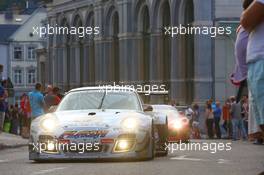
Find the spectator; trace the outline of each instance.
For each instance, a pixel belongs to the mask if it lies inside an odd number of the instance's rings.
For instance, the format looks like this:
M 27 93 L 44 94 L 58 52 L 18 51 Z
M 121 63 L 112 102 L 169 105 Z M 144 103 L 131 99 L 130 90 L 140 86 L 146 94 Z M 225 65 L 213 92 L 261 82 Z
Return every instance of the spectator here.
M 11 105 L 10 109 L 11 117 L 11 133 L 14 134 L 18 135 L 19 134 L 19 130 L 20 120 L 19 111 L 18 104 L 15 104 L 15 106 Z
M 232 126 L 230 114 L 231 107 L 230 104 L 230 99 L 227 99 L 225 103 L 222 108 L 222 115 L 223 123 L 223 127 L 226 133 L 226 137 L 228 138 L 232 138 Z
M 220 123 L 222 112 L 222 111 L 220 107 L 220 102 L 216 102 L 216 104 L 215 108 L 213 112 L 214 116 L 214 121 L 215 131 L 218 139 L 221 139 L 221 137 Z
M 257 123 L 256 119 L 254 112 L 255 111 L 257 111 L 253 108 L 256 108 L 253 103 L 249 102 L 249 114 L 248 119 L 249 117 L 248 124 L 248 129 L 249 139 L 254 141 L 253 143 L 257 145 L 262 145 L 263 143 L 263 135 L 262 131 L 260 127 Z M 249 91 L 249 99 L 251 99 L 251 94 Z
M 53 87 L 52 85 L 47 85 L 47 87 L 44 95 L 46 96 L 47 94 L 52 93 Z
M 245 97 L 244 95 L 241 101 L 242 103 L 242 115 L 243 123 L 245 127 L 246 133 L 248 133 L 248 121 L 249 107 L 248 102 L 248 98 L 245 94 Z
M 60 91 L 61 90 L 57 87 L 54 87 L 53 89 L 53 93 L 56 97 L 56 100 L 55 101 L 57 106 L 59 104 L 61 100 L 61 96 L 63 96 L 59 93 Z
M 0 83 L 0 134 L 3 130 L 5 118 L 6 104 L 5 100 L 7 97 L 7 93 L 6 91 Z
M 30 116 L 31 112 L 29 98 L 26 94 L 23 94 L 21 98 L 20 106 L 21 108 L 21 118 L 22 122 L 21 127 L 21 136 L 25 138 L 28 138 L 29 134 L 30 124 Z
M 263 70 L 264 64 L 264 0 L 255 0 L 250 7 L 245 10 L 242 15 L 241 19 L 241 23 L 244 28 L 250 33 L 247 50 L 248 75 L 248 80 L 249 90 L 251 94 L 250 97 L 250 105 L 252 105 L 252 114 L 255 118 L 257 123 L 264 134 L 264 77 L 264 68 Z
M 247 133 L 246 133 L 242 119 L 242 115 L 241 110 L 242 107 L 240 102 L 237 103 L 235 97 L 231 98 L 231 103 L 232 101 L 231 108 L 231 112 L 230 110 L 231 115 L 232 127 L 233 136 L 232 137 L 234 141 L 239 140 L 239 131 L 241 131 L 243 138 L 243 139 L 247 139 Z
M 29 98 L 26 94 L 23 94 L 22 98 L 21 96 L 20 108 L 21 106 L 21 111 L 23 118 L 24 122 L 23 120 L 23 126 L 25 127 L 29 127 L 30 123 L 30 115 L 31 111 Z
M 49 89 L 48 88 L 47 93 L 44 99 L 47 109 L 48 111 L 51 106 L 55 106 L 59 104 L 61 100 L 58 96 L 59 90 L 59 88 L 55 87 L 51 89 Z
M 176 102 L 173 98 L 170 102 L 170 105 L 174 107 L 176 107 Z
M 201 138 L 200 135 L 199 123 L 200 115 L 199 105 L 198 104 L 194 104 L 193 109 L 192 122 L 193 120 L 192 125 L 193 138 L 195 139 L 199 139 Z
M 212 106 L 210 103 L 208 104 L 207 105 L 205 113 L 206 124 L 207 128 L 207 132 L 209 139 L 213 139 L 214 134 L 213 133 L 213 129 L 214 117 L 212 107 Z
M 42 85 L 39 83 L 38 82 L 35 86 L 35 90 L 29 93 L 30 107 L 32 111 L 31 114 L 31 120 L 32 120 L 44 114 L 45 103 L 44 100 L 43 94 L 41 92 Z
M 247 61 L 246 56 L 247 58 L 247 49 L 249 34 L 250 33 L 241 26 L 240 25 L 237 31 L 237 37 L 235 50 L 236 60 L 237 65 L 236 63 L 235 73 L 234 71 L 232 82 L 240 84 L 239 91 L 237 97 L 237 101 L 240 101 L 240 98 L 242 94 L 248 94 L 247 87 L 247 80 L 246 82 L 248 68 Z M 244 104 L 242 107 L 242 114 L 244 125 L 246 130 L 250 135 L 253 138 L 258 136 L 259 129 L 257 125 L 255 124 L 256 122 L 254 117 L 253 115 L 255 114 L 249 115 L 249 111 L 253 111 L 251 105 L 252 107 L 252 102 L 251 104 L 247 104 L 247 108 Z M 252 4 L 253 0 L 244 0 L 243 5 L 243 7 L 244 11 L 248 9 L 248 7 Z
M 247 78 L 247 73 L 248 69 L 246 61 L 247 49 L 248 40 L 249 36 L 249 32 L 247 31 L 240 25 L 237 30 L 237 37 L 235 45 L 235 51 L 236 65 L 233 73 L 231 76 L 231 81 L 234 85 L 238 85 L 240 87 L 239 88 L 236 99 L 237 102 L 241 100 L 242 95 L 248 95 Z M 254 0 L 244 0 L 243 3 L 243 7 L 244 11 L 249 7 Z
M 11 131 L 11 113 L 10 115 L 8 104 L 6 104 L 5 118 L 4 131 L 8 133 Z
M 246 62 L 247 48 L 249 33 L 240 25 L 237 30 L 237 37 L 235 45 L 235 51 L 236 65 L 233 73 L 231 76 L 231 81 L 234 85 L 238 85 L 240 87 L 239 88 L 236 99 L 237 102 L 241 100 L 242 95 L 246 95 L 248 94 L 247 81 L 246 82 L 247 76 L 247 64 Z M 245 11 L 248 7 L 253 1 L 254 0 L 244 0 L 243 4 L 243 8 Z

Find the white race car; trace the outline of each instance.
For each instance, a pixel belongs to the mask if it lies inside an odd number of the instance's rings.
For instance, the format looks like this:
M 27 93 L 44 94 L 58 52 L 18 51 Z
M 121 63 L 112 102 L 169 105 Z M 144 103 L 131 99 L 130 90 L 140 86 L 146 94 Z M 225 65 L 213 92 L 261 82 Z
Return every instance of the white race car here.
M 166 115 L 153 116 L 146 112 L 153 109 L 149 106 L 144 106 L 139 96 L 135 90 L 130 88 L 122 88 L 118 87 L 118 90 L 108 87 L 90 87 L 88 88 L 80 88 L 72 90 L 65 96 L 59 106 L 51 113 L 46 114 L 37 118 L 32 121 L 31 125 L 29 149 L 29 159 L 37 161 L 59 160 L 78 159 L 100 159 L 111 158 L 126 159 L 130 158 L 135 159 L 153 159 L 156 152 L 162 153 L 164 155 L 168 155 L 165 146 L 167 141 L 168 125 Z

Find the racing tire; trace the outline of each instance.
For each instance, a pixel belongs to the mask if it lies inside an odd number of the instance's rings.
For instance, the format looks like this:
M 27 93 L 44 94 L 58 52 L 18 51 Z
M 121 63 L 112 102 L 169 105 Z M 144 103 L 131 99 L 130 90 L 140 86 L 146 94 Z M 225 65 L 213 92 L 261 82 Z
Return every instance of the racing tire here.
M 166 123 L 165 125 L 161 125 L 159 128 L 160 131 L 159 132 L 160 141 L 159 145 L 160 143 L 160 148 L 162 148 L 158 151 L 160 151 L 158 154 L 158 156 L 164 157 L 167 156 L 169 151 L 165 148 L 167 148 L 166 146 L 168 143 L 168 122 L 166 118 Z
M 33 163 L 48 163 L 47 159 L 46 161 L 44 160 L 35 159 L 34 158 Z
M 153 160 L 155 157 L 155 140 L 154 136 L 155 138 L 154 133 L 154 125 L 152 120 L 151 133 L 149 142 L 148 153 L 148 158 L 145 160 Z

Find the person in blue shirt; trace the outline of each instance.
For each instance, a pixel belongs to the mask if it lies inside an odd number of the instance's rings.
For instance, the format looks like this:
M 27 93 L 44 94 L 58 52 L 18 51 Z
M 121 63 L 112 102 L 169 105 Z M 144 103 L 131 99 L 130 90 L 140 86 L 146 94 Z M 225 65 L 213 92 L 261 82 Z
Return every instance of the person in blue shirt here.
M 218 139 L 222 139 L 221 138 L 220 122 L 222 113 L 222 110 L 220 106 L 220 102 L 216 102 L 215 104 L 215 108 L 213 109 L 214 119 L 215 131 Z
M 31 110 L 31 118 L 32 120 L 44 114 L 44 110 L 45 106 L 44 97 L 42 93 L 41 92 L 42 85 L 39 83 L 38 82 L 35 86 L 35 90 L 29 93 L 29 98 Z

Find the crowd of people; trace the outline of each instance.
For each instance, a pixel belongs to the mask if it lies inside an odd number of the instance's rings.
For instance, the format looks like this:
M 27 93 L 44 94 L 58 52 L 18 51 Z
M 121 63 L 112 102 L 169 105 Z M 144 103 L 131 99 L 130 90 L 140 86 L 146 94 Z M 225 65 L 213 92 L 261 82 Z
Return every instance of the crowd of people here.
M 233 139 L 234 141 L 242 139 L 247 141 L 248 137 L 248 123 L 249 109 L 248 98 L 245 94 L 240 101 L 236 101 L 234 95 L 227 99 L 223 105 L 221 105 L 220 101 L 216 101 L 210 100 L 206 101 L 205 105 L 205 109 L 202 113 L 202 109 L 196 104 L 192 106 L 191 113 L 192 119 L 191 117 L 190 123 L 192 127 L 192 137 L 197 139 L 201 138 L 201 130 L 207 134 L 207 138 L 212 139 L 216 138 L 220 139 L 222 138 L 229 139 Z
M 59 104 L 63 95 L 59 94 L 60 89 L 56 87 L 52 87 L 52 85 L 48 85 L 44 91 L 41 84 L 37 83 L 34 90 L 28 94 L 23 94 L 20 99 L 20 103 L 10 104 L 7 103 L 6 99 L 8 95 L 6 91 L 4 90 L 3 86 L 0 86 L 0 124 L 0 132 L 4 131 L 12 133 L 12 134 L 21 135 L 24 137 L 28 137 L 29 135 L 30 124 L 33 119 L 37 117 L 42 115 L 47 112 L 51 106 L 55 106 Z

